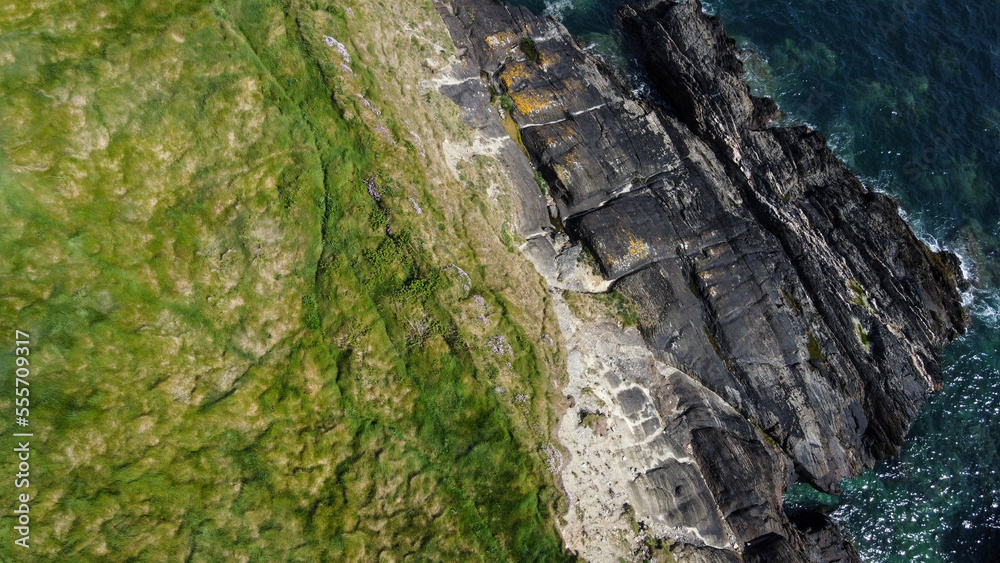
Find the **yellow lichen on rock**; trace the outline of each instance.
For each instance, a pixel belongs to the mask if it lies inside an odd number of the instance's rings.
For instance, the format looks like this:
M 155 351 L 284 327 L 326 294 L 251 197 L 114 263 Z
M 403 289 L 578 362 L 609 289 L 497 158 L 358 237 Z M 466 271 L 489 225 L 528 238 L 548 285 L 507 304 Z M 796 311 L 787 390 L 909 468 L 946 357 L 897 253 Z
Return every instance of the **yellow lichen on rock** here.
M 561 59 L 557 52 L 546 52 L 540 54 L 539 59 L 539 64 L 542 69 L 546 70 L 556 65 Z
M 650 247 L 648 243 L 623 229 L 620 234 L 615 235 L 616 240 L 620 243 L 613 246 L 616 249 L 624 247 L 626 250 L 619 255 L 614 251 L 609 251 L 603 241 L 598 242 L 597 247 L 599 251 L 605 258 L 605 262 L 611 270 L 618 270 L 622 271 L 631 269 L 637 263 L 650 256 Z M 627 236 L 627 242 L 623 240 Z
M 531 74 L 529 66 L 523 61 L 515 61 L 506 65 L 499 75 L 500 79 L 508 90 L 515 88 L 521 80 L 528 78 Z
M 581 168 L 578 159 L 572 158 L 576 155 L 572 151 L 563 156 L 561 163 L 554 163 L 553 168 L 560 182 L 569 189 L 574 185 L 573 179 L 572 168 Z
M 565 153 L 562 157 L 562 161 L 568 166 L 576 167 L 580 167 L 580 164 L 583 159 L 582 158 L 577 147 L 574 147 Z M 575 138 L 568 138 L 572 141 L 575 141 Z
M 548 96 L 545 96 L 533 91 L 525 91 L 527 92 L 509 93 L 514 105 L 522 115 L 529 115 L 535 112 L 543 111 L 549 109 L 555 105 L 557 101 Z
M 492 49 L 494 54 L 501 50 L 509 48 L 513 44 L 517 37 L 512 33 L 508 31 L 503 31 L 485 37 L 485 40 L 488 46 Z
M 629 253 L 632 257 L 641 258 L 646 258 L 649 254 L 649 245 L 645 241 L 636 238 L 630 234 L 628 248 Z

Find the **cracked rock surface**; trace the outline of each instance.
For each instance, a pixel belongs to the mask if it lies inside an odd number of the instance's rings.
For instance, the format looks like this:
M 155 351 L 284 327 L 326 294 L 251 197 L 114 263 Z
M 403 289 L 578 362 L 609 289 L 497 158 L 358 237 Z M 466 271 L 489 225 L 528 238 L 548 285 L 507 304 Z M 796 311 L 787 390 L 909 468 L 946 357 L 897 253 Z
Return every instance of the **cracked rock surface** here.
M 572 509 L 588 495 L 622 507 L 579 511 L 597 529 L 601 511 L 633 514 L 643 533 L 675 541 L 674 556 L 690 561 L 853 561 L 858 557 L 832 522 L 820 513 L 785 514 L 780 498 L 790 484 L 800 479 L 825 492 L 838 493 L 840 480 L 857 474 L 897 451 L 926 396 L 941 385 L 940 350 L 966 328 L 959 289 L 965 286 L 955 255 L 929 251 L 900 217 L 895 202 L 863 185 L 832 153 L 821 134 L 804 127 L 774 127 L 775 103 L 750 95 L 734 43 L 696 1 L 655 0 L 628 6 L 620 12 L 627 39 L 640 45 L 651 81 L 670 109 L 634 97 L 609 68 L 580 49 L 557 22 L 490 0 L 455 0 L 438 8 L 464 54 L 460 71 L 467 77 L 445 91 L 463 107 L 469 124 L 494 137 L 501 128 L 489 93 L 506 100 L 524 153 L 510 148 L 502 156 L 522 190 L 521 231 L 529 240 L 525 250 L 554 289 L 602 291 L 611 282 L 637 306 L 640 335 L 609 336 L 608 330 L 565 323 L 571 379 L 566 392 L 576 400 L 559 435 L 573 457 L 562 472 Z M 592 560 L 614 560 L 620 554 L 584 532 L 588 521 L 563 526 L 567 547 Z M 595 256 L 606 284 L 581 279 L 559 258 L 582 244 Z M 551 185 L 553 224 L 545 224 L 546 205 L 530 178 L 534 167 Z M 608 420 L 602 436 L 573 422 L 598 412 Z M 635 532 L 620 551 L 638 554 L 642 548 Z

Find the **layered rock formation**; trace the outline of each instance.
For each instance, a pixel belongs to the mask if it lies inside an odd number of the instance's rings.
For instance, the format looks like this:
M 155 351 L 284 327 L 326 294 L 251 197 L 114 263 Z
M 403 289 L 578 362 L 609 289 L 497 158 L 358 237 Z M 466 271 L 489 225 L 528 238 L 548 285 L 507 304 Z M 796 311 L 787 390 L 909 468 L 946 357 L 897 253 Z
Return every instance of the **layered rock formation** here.
M 818 514 L 786 515 L 780 496 L 797 478 L 833 494 L 841 481 L 896 453 L 926 396 L 942 383 L 938 353 L 966 327 L 958 286 L 964 284 L 955 255 L 931 252 L 901 219 L 894 201 L 864 186 L 829 150 L 822 135 L 805 127 L 775 127 L 776 104 L 750 95 L 735 46 L 717 19 L 704 15 L 698 2 L 650 1 L 621 10 L 627 38 L 639 42 L 651 80 L 669 108 L 635 98 L 605 65 L 582 51 L 558 23 L 490 0 L 454 0 L 440 10 L 463 54 L 462 79 L 445 90 L 465 108 L 470 124 L 495 134 L 503 117 L 516 123 L 515 138 L 552 188 L 552 227 L 542 221 L 545 205 L 533 185 L 524 186 L 520 215 L 529 253 L 552 286 L 582 289 L 559 252 L 566 248 L 560 228 L 594 254 L 603 275 L 635 303 L 648 358 L 639 363 L 605 361 L 590 365 L 621 438 L 613 448 L 616 474 L 625 475 L 628 507 L 649 534 L 676 541 L 675 554 L 699 561 L 847 561 L 857 557 L 830 521 Z M 522 185 L 532 184 L 523 158 L 509 147 L 503 156 Z M 497 116 L 489 95 L 508 109 Z M 588 556 L 586 541 L 568 546 Z

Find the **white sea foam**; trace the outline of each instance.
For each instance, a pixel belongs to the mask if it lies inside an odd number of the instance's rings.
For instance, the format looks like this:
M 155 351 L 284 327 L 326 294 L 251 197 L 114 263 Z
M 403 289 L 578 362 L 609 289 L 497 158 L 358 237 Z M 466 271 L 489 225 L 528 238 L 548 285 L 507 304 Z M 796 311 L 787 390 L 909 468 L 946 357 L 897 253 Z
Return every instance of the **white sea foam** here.
M 565 12 L 576 9 L 572 0 L 545 0 L 545 8 L 543 12 L 544 16 L 550 16 L 559 21 L 562 21 Z
M 924 222 L 924 213 L 919 212 L 912 214 L 902 207 L 898 207 L 900 216 L 911 228 L 918 239 L 934 252 L 947 251 L 959 256 L 961 275 L 967 280 L 972 281 L 978 279 L 977 265 L 970 257 L 972 253 L 965 242 L 949 240 L 949 236 L 943 233 L 954 232 L 954 220 L 947 220 L 940 223 L 934 233 Z M 992 320 L 990 326 L 996 326 L 996 322 L 1000 317 L 1000 309 L 995 305 L 1000 304 L 1000 295 L 994 295 L 990 292 L 972 287 L 962 293 L 962 305 L 978 317 Z M 876 177 L 861 177 L 862 182 L 877 192 L 896 199 L 896 195 L 888 188 L 894 184 L 895 176 L 891 171 L 884 170 Z M 985 300 L 987 304 L 993 302 L 993 306 L 987 305 L 984 309 L 981 303 Z
M 900 207 L 900 215 L 910 225 L 918 239 L 934 252 L 948 251 L 956 255 L 959 259 L 962 276 L 967 280 L 972 281 L 978 279 L 977 264 L 970 258 L 972 254 L 963 241 L 948 241 L 944 235 L 936 235 L 926 228 L 921 215 L 909 215 Z M 985 321 L 992 327 L 997 326 L 997 322 L 1000 318 L 1000 295 L 994 290 L 987 290 L 975 287 L 971 287 L 962 293 L 962 305 L 978 319 Z M 949 224 L 942 224 L 938 230 L 948 230 Z
M 983 328 L 988 328 L 994 330 L 1000 329 L 1000 291 L 996 290 L 978 290 L 975 298 L 968 308 L 976 322 Z
M 749 40 L 743 39 L 739 41 L 737 55 L 744 64 L 744 74 L 743 79 L 749 86 L 753 95 L 762 97 L 771 95 L 770 88 L 774 79 L 771 79 L 770 62 L 763 50 L 758 47 L 755 43 Z
M 891 170 L 883 169 L 875 177 L 867 176 L 858 176 L 863 183 L 879 193 L 895 198 L 895 196 L 891 193 L 889 188 L 896 179 L 896 175 Z M 906 220 L 906 215 L 905 210 L 900 209 L 900 213 Z

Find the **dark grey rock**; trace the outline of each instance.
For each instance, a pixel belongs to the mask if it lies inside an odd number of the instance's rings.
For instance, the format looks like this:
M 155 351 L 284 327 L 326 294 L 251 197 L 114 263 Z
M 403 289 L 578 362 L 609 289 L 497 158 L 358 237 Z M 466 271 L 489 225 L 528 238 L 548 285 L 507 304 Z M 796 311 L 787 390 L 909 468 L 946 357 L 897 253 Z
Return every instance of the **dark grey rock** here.
M 822 409 L 835 403 L 837 407 L 815 422 L 845 446 L 842 452 L 826 439 L 798 455 L 792 442 L 790 452 L 805 470 L 803 476 L 827 491 L 837 491 L 836 482 L 897 451 L 925 395 L 941 383 L 937 355 L 946 343 L 965 330 L 966 318 L 957 288 L 963 281 L 953 254 L 931 252 L 901 219 L 894 201 L 867 188 L 832 154 L 821 135 L 804 127 L 765 127 L 777 110 L 772 101 L 751 97 L 733 41 L 726 36 L 718 19 L 704 15 L 697 0 L 680 3 L 660 0 L 622 9 L 623 22 L 641 44 L 654 81 L 693 133 L 708 145 L 722 164 L 739 199 L 766 236 L 738 237 L 737 259 L 758 257 L 731 271 L 738 279 L 725 279 L 722 289 L 731 290 L 750 276 L 758 290 L 725 291 L 726 299 L 708 299 L 719 321 L 718 343 L 734 365 L 758 372 L 762 360 L 785 374 L 797 371 L 800 382 L 780 387 L 805 390 L 806 408 Z M 782 336 L 807 334 L 821 353 L 805 372 L 795 365 Z M 779 391 L 759 404 L 775 414 L 793 442 L 797 437 L 788 420 L 768 399 L 798 402 Z M 724 301 L 735 296 L 753 306 L 739 308 Z M 789 307 L 781 307 L 778 290 L 790 292 Z M 782 373 L 761 374 L 760 379 L 781 380 Z M 769 326 L 744 322 L 762 316 Z M 744 345 L 752 340 L 756 353 Z
M 699 532 L 703 537 L 721 538 L 723 534 L 723 527 L 717 511 L 713 509 L 714 501 L 697 466 L 670 460 L 660 467 L 637 477 L 632 488 L 636 493 L 636 502 L 642 504 L 641 509 L 643 513 L 657 515 L 669 522 L 681 522 L 700 523 Z
M 896 453 L 925 398 L 941 385 L 939 353 L 967 324 L 958 288 L 965 285 L 955 255 L 931 252 L 901 219 L 894 201 L 867 188 L 835 157 L 820 134 L 805 127 L 772 127 L 776 104 L 750 95 L 734 45 L 717 19 L 704 14 L 698 1 L 654 0 L 622 8 L 626 36 L 640 44 L 650 76 L 670 111 L 635 98 L 602 63 L 584 53 L 558 23 L 490 0 L 452 0 L 456 42 L 468 48 L 465 63 L 477 67 L 486 81 L 478 86 L 509 98 L 524 148 L 552 187 L 562 226 L 593 253 L 603 274 L 635 303 L 644 340 L 659 359 L 683 373 L 664 381 L 645 382 L 617 395 L 624 412 L 646 408 L 651 398 L 658 413 L 671 448 L 691 455 L 634 477 L 638 513 L 696 531 L 712 548 L 682 537 L 678 552 L 706 561 L 853 561 L 858 558 L 830 520 L 816 514 L 785 515 L 781 495 L 796 478 L 835 494 L 841 481 Z M 452 96 L 461 104 L 488 104 L 488 96 L 466 92 Z M 609 372 L 612 388 L 622 380 Z

